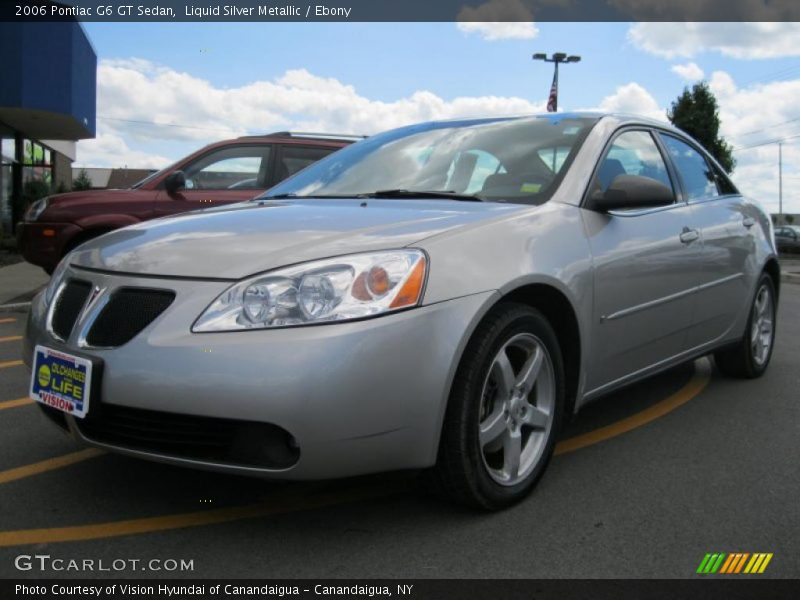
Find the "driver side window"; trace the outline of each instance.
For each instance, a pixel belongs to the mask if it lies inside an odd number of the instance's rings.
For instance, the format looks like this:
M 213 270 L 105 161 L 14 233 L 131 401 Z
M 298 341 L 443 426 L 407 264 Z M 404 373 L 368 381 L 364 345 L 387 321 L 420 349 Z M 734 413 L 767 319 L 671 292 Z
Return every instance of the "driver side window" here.
M 664 160 L 650 133 L 643 131 L 628 131 L 619 135 L 614 141 L 598 169 L 595 181 L 595 189 L 605 192 L 616 177 L 620 175 L 632 175 L 648 177 L 662 183 L 675 193 Z
M 253 189 L 264 189 L 269 164 L 270 146 L 234 146 L 212 152 L 200 158 L 183 169 L 186 176 L 186 188 L 198 190 Z

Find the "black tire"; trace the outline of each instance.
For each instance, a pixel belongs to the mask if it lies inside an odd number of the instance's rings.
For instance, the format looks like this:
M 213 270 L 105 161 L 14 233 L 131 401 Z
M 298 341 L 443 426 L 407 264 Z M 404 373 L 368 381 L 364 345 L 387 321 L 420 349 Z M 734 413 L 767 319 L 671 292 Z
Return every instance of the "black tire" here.
M 749 315 L 745 332 L 742 338 L 736 345 L 717 351 L 714 355 L 714 361 L 719 371 L 728 377 L 751 379 L 761 377 L 768 367 L 773 352 L 776 328 L 777 304 L 774 284 L 770 276 L 764 272 L 760 278 L 756 287 L 756 291 L 750 304 Z M 756 303 L 763 289 L 767 292 L 771 308 L 772 324 L 770 341 L 765 359 L 758 361 L 751 342 L 756 316 L 755 311 Z
M 453 383 L 445 416 L 436 466 L 427 473 L 429 481 L 437 492 L 459 503 L 484 509 L 495 510 L 508 506 L 524 498 L 533 488 L 543 473 L 552 455 L 557 435 L 560 430 L 564 401 L 564 372 L 562 355 L 555 332 L 544 316 L 537 310 L 522 304 L 504 302 L 491 311 L 476 330 L 466 348 Z M 494 479 L 487 464 L 479 439 L 480 412 L 485 406 L 484 387 L 498 352 L 505 349 L 507 343 L 526 334 L 534 336 L 540 347 L 544 349 L 552 367 L 548 396 L 552 398 L 550 431 L 543 427 L 532 469 L 519 483 L 502 485 Z

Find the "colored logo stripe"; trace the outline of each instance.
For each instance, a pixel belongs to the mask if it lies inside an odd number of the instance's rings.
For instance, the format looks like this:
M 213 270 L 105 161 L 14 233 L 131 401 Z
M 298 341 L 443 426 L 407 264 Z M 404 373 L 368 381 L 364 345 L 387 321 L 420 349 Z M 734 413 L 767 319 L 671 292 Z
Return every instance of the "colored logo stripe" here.
M 764 572 L 773 555 L 772 553 L 707 553 L 704 557 L 697 569 L 697 574 L 738 574 L 742 573 L 747 574 L 759 574 Z
M 706 554 L 703 560 L 697 570 L 697 573 L 709 574 L 710 573 L 716 573 L 726 555 L 723 553 L 716 553 L 712 554 Z

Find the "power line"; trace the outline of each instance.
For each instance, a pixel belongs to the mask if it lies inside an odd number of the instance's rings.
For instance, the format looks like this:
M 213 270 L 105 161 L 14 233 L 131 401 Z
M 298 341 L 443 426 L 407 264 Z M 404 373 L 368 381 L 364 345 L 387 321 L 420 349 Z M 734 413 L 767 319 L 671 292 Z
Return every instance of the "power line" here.
M 766 126 L 760 129 L 754 130 L 734 136 L 734 138 L 739 138 L 751 135 L 758 133 L 789 123 L 800 121 L 800 117 L 790 119 L 772 124 L 773 125 Z
M 739 83 L 739 87 L 745 86 L 754 83 L 768 83 L 779 79 L 800 70 L 800 65 L 796 65 L 780 69 L 777 71 Z
M 230 134 L 235 132 L 235 130 L 229 129 L 218 129 L 181 124 L 169 123 L 160 123 L 152 121 L 117 118 L 99 115 L 98 114 L 97 119 L 145 125 L 161 127 L 168 127 L 209 131 Z
M 732 151 L 737 151 L 751 149 L 773 144 L 779 143 L 783 143 L 789 140 L 800 138 L 800 134 L 795 134 L 797 135 L 793 135 L 769 140 L 748 146 L 744 146 L 733 148 Z

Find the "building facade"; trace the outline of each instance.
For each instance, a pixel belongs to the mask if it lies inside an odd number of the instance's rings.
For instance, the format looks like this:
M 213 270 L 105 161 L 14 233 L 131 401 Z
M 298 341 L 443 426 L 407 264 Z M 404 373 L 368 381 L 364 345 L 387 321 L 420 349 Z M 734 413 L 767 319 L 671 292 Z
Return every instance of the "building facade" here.
M 0 117 L 0 226 L 5 234 L 11 234 L 28 204 L 44 195 L 69 190 L 72 181 L 71 164 L 75 157 L 75 141 L 95 137 L 96 119 L 96 54 L 82 27 L 77 22 L 29 23 L 0 23 Z

